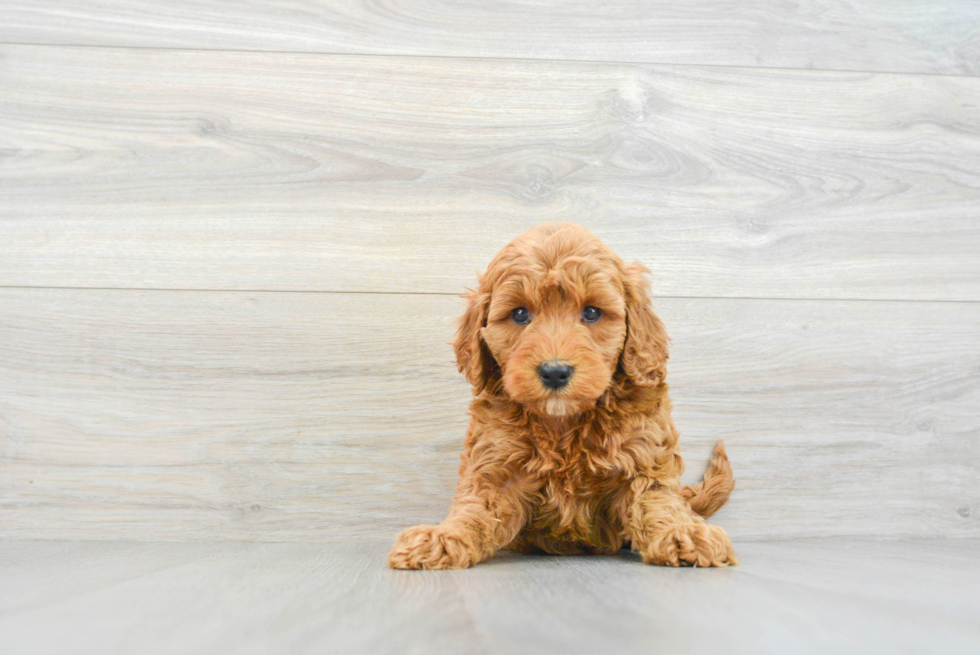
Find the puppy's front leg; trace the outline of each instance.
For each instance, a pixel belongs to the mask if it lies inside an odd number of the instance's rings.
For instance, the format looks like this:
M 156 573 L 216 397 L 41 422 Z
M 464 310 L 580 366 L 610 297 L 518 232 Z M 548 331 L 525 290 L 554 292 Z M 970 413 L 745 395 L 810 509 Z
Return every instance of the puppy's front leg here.
M 444 569 L 469 567 L 490 557 L 513 540 L 526 522 L 526 509 L 518 486 L 509 484 L 498 486 L 484 479 L 464 478 L 460 483 L 449 515 L 440 525 L 422 525 L 410 528 L 401 533 L 388 557 L 388 564 L 395 569 Z
M 655 486 L 635 496 L 629 511 L 628 522 L 633 551 L 638 551 L 645 563 L 670 566 L 691 565 L 701 567 L 733 565 L 737 563 L 730 539 L 725 531 L 717 526 L 707 524 L 676 491 L 663 487 Z

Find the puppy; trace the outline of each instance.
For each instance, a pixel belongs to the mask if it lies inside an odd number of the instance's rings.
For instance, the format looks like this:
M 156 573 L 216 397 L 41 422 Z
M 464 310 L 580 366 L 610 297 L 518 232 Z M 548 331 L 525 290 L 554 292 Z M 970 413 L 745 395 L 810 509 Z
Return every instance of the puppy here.
M 477 289 L 467 293 L 468 307 L 459 322 L 455 348 L 458 367 L 472 385 L 471 419 L 461 459 L 460 478 L 450 514 L 440 525 L 422 525 L 402 531 L 389 556 L 389 566 L 399 569 L 443 569 L 468 567 L 489 558 L 500 549 L 558 554 L 613 553 L 628 544 L 646 563 L 662 565 L 725 566 L 737 563 L 728 534 L 703 520 L 725 504 L 735 483 L 721 442 L 703 480 L 693 487 L 680 487 L 683 465 L 666 382 L 668 336 L 652 309 L 643 265 L 628 265 L 584 228 L 560 222 L 540 225 L 507 245 L 491 262 Z

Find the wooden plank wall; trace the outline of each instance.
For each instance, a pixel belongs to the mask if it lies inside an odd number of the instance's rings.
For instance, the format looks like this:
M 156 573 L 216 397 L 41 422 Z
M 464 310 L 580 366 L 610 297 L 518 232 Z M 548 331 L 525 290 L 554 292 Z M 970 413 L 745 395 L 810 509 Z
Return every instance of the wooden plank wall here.
M 201 0 L 99 0 L 83 3 L 66 0 L 5 0 L 0 28 L 0 41 L 18 43 L 423 56 L 603 61 L 974 75 L 980 72 L 980 28 L 974 0 L 904 0 L 898 3 L 875 0 L 811 0 L 791 3 L 766 0 L 705 0 L 664 2 L 553 0 L 490 2 L 483 0 L 295 0 L 288 2 Z
M 338 540 L 387 537 L 407 523 L 439 521 L 452 495 L 469 391 L 455 370 L 449 345 L 460 293 L 502 244 L 539 221 L 568 220 L 586 225 L 626 257 L 651 266 L 657 308 L 672 334 L 671 381 L 692 480 L 698 477 L 715 439 L 725 437 L 739 480 L 738 492 L 716 519 L 739 538 L 980 536 L 980 81 L 977 74 L 980 6 L 965 2 L 912 2 L 887 12 L 871 2 L 767 3 L 451 3 L 298 2 L 274 9 L 260 3 L 72 3 L 44 0 L 0 5 L 0 537 L 57 539 Z

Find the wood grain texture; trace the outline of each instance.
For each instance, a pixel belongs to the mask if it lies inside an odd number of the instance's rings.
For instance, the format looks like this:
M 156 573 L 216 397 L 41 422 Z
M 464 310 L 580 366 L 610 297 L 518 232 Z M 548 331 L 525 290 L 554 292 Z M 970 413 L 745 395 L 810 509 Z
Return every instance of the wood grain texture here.
M 980 541 L 890 541 L 740 543 L 741 565 L 731 569 L 672 569 L 642 565 L 636 557 L 541 557 L 506 554 L 468 571 L 417 572 L 391 571 L 383 564 L 388 544 L 167 544 L 0 542 L 0 637 L 5 655 L 173 653 L 475 653 L 620 653 L 859 653 L 897 652 L 967 654 L 980 650 Z
M 457 298 L 420 295 L 5 289 L 0 298 L 0 538 L 289 541 L 388 538 L 407 525 L 442 520 L 454 489 L 470 391 L 451 363 L 452 320 L 462 307 Z M 891 537 L 980 537 L 980 458 L 977 410 L 980 405 L 980 304 L 691 299 L 662 299 L 657 306 L 673 338 L 671 382 L 690 482 L 699 478 L 715 440 L 725 438 L 738 481 L 734 499 L 715 519 L 739 540 L 842 536 Z
M 980 300 L 980 78 L 570 63 L 6 46 L 0 53 L 0 285 L 457 293 L 505 242 L 542 220 L 572 220 L 592 229 L 625 257 L 650 263 L 659 295 Z
M 584 0 L 510 1 L 301 0 L 284 3 L 207 0 L 140 0 L 97 0 L 80 4 L 70 0 L 6 0 L 0 8 L 0 41 L 34 43 L 368 54 L 523 58 L 860 70 L 977 75 L 980 71 L 980 8 L 971 0 L 916 0 L 884 3 L 871 0 L 816 0 L 803 3 L 760 0 L 703 0 L 679 2 L 589 1 Z

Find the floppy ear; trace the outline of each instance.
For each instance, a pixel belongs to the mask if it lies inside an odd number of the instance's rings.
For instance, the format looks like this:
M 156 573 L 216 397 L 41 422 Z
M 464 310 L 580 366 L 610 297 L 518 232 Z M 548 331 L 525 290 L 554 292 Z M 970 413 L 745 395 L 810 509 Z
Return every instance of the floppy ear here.
M 649 291 L 649 284 L 645 276 L 650 271 L 638 262 L 626 267 L 625 288 L 627 334 L 620 360 L 622 370 L 633 383 L 639 386 L 653 386 L 663 382 L 666 377 L 666 368 L 669 340 L 663 324 L 653 311 Z
M 478 395 L 485 389 L 489 389 L 492 393 L 496 393 L 496 384 L 500 378 L 500 369 L 480 334 L 481 329 L 486 326 L 491 294 L 481 289 L 471 290 L 464 296 L 467 301 L 467 308 L 457 323 L 457 333 L 454 345 L 457 366 L 474 388 L 474 394 Z

